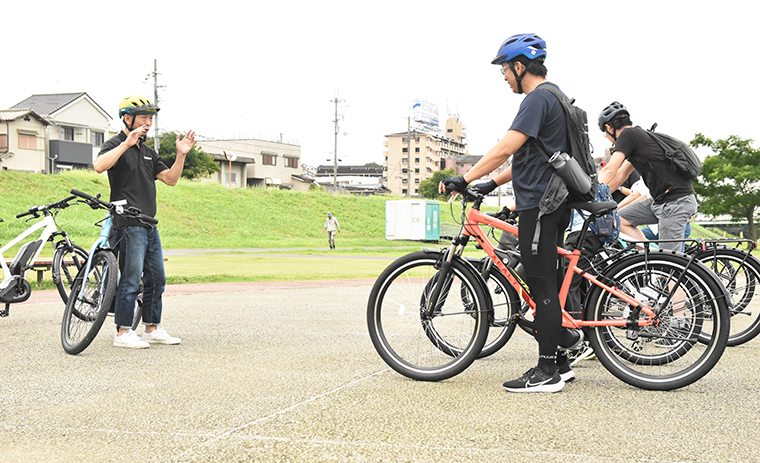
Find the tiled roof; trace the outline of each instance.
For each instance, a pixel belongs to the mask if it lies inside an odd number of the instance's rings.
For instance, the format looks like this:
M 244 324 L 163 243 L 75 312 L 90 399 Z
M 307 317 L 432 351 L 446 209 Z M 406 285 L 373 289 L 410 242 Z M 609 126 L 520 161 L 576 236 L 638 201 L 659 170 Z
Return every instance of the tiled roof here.
M 49 122 L 42 117 L 37 114 L 32 110 L 28 108 L 21 108 L 19 109 L 0 110 L 0 121 L 12 121 L 30 114 L 41 122 L 45 125 L 49 125 Z
M 78 93 L 42 94 L 35 94 L 17 104 L 10 109 L 30 108 L 38 114 L 47 116 L 52 114 L 81 97 L 85 96 L 106 115 L 110 118 L 110 115 L 84 92 Z
M 64 94 L 39 94 L 33 95 L 15 105 L 10 109 L 26 108 L 30 108 L 39 114 L 49 115 L 83 95 L 85 93 L 66 93 Z

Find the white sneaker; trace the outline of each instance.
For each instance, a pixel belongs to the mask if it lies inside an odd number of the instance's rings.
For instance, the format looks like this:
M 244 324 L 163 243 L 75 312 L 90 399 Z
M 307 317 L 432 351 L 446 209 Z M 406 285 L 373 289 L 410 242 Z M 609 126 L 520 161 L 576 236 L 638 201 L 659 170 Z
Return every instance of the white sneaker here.
M 170 335 L 162 328 L 156 328 L 155 330 L 149 333 L 144 333 L 141 335 L 141 339 L 149 343 L 154 343 L 172 345 L 176 345 L 181 343 L 181 339 Z
M 136 333 L 131 330 L 129 330 L 121 335 L 117 334 L 114 339 L 113 344 L 116 347 L 122 347 L 138 349 L 146 348 L 151 347 L 149 343 L 140 339 Z

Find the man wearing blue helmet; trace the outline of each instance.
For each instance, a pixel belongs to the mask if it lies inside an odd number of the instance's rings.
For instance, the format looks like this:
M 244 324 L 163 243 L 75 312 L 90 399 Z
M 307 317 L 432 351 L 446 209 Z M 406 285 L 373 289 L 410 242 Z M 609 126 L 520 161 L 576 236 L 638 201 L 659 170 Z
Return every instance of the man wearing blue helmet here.
M 559 278 L 557 247 L 562 245 L 569 220 L 569 212 L 564 206 L 564 200 L 556 202 L 550 211 L 540 205 L 551 183 L 561 180 L 540 150 L 546 153 L 569 152 L 565 113 L 558 99 L 548 90 L 539 86 L 555 86 L 546 79 L 547 71 L 544 63 L 546 56 L 546 42 L 535 34 L 517 34 L 503 42 L 492 64 L 500 65 L 502 74 L 514 93 L 526 95 L 507 134 L 464 176 L 445 179 L 439 186 L 439 192 L 464 191 L 470 183 L 492 172 L 514 155 L 511 166 L 496 178 L 485 190 L 512 180 L 519 220 L 519 237 L 521 258 L 532 295 L 537 304 L 535 317 L 536 335 L 539 346 L 538 365 L 516 380 L 505 382 L 503 387 L 510 392 L 557 392 L 576 376 L 567 362 L 566 354 L 558 351 L 562 319 L 558 287 Z M 537 252 L 531 251 L 535 234 L 538 239 Z

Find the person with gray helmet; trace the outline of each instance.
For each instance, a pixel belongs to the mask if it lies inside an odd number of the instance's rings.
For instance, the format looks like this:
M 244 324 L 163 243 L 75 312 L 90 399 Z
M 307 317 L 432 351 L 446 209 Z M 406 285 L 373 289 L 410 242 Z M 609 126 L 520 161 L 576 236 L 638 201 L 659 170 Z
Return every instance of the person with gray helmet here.
M 614 151 L 608 163 L 600 172 L 598 181 L 609 185 L 611 190 L 615 191 L 634 170 L 638 171 L 649 189 L 649 197 L 620 209 L 621 232 L 638 240 L 646 240 L 645 236 L 638 226 L 643 225 L 658 224 L 661 240 L 682 240 L 690 217 L 696 213 L 698 204 L 691 181 L 680 173 L 665 156 L 665 152 L 643 128 L 632 124 L 628 110 L 623 104 L 615 101 L 602 110 L 598 119 L 599 128 L 614 145 Z M 682 242 L 662 242 L 659 248 L 677 250 L 682 250 Z
M 327 231 L 330 249 L 335 249 L 335 234 L 340 231 L 340 225 L 338 222 L 337 218 L 334 217 L 331 212 L 327 212 L 327 217 L 323 231 Z

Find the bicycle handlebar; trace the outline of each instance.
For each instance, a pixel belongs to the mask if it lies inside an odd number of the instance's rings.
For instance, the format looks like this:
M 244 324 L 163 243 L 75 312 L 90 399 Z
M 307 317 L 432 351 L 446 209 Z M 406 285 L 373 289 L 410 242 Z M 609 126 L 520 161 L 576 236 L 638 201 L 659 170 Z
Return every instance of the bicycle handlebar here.
M 35 206 L 31 207 L 28 211 L 16 215 L 16 218 L 21 218 L 32 215 L 35 218 L 39 217 L 40 212 L 44 213 L 46 211 L 53 209 L 63 209 L 71 205 L 69 202 L 77 198 L 73 195 L 64 199 L 51 203 L 47 204 L 43 206 Z
M 108 202 L 75 189 L 71 189 L 71 193 L 84 199 L 87 204 L 94 209 L 106 209 L 115 214 L 121 215 L 129 218 L 133 218 L 148 225 L 154 226 L 158 224 L 158 220 L 147 215 L 144 215 L 140 209 L 132 206 L 125 206 L 121 207 L 112 203 Z

